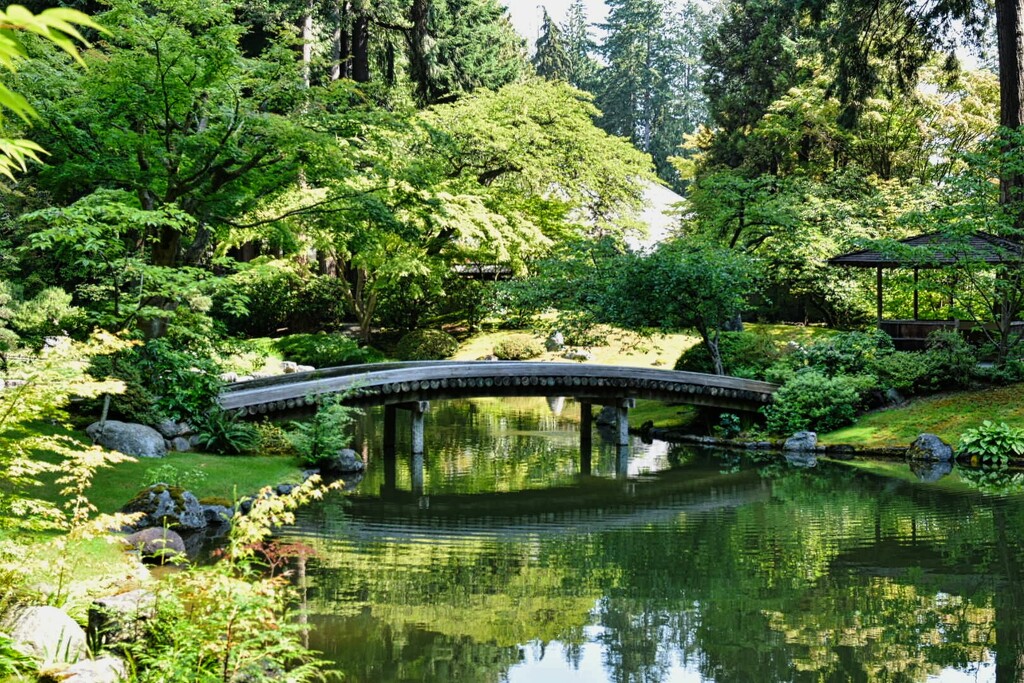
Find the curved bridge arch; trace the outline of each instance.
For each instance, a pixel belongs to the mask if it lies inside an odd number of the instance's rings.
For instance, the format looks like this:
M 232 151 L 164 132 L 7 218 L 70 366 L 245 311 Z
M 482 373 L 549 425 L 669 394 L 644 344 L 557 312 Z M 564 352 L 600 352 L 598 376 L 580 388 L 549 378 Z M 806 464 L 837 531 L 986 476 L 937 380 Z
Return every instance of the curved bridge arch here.
M 319 395 L 345 393 L 344 403 L 355 405 L 399 405 L 433 400 L 490 396 L 572 396 L 591 402 L 613 401 L 636 398 L 709 406 L 731 410 L 752 411 L 771 402 L 778 385 L 731 377 L 667 370 L 573 363 L 468 361 L 429 361 L 362 365 L 325 369 L 236 383 L 225 388 L 218 399 L 222 408 L 243 415 L 265 414 L 316 405 Z

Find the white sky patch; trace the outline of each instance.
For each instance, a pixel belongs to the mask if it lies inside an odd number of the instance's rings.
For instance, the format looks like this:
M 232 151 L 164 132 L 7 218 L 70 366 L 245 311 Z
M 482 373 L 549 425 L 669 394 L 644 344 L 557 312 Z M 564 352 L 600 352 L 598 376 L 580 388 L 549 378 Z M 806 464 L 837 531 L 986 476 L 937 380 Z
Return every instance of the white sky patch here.
M 504 0 L 503 4 L 507 6 L 513 24 L 519 33 L 527 39 L 529 48 L 532 52 L 535 42 L 539 35 L 543 14 L 544 7 L 555 21 L 561 23 L 565 21 L 572 0 Z M 603 0 L 585 0 L 589 24 L 605 22 L 608 9 Z

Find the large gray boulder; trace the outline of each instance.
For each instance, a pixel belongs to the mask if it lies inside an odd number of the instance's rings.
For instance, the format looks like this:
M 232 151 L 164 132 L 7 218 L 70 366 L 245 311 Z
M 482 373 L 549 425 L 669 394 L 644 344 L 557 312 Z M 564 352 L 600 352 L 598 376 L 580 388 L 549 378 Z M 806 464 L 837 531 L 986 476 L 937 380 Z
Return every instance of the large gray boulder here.
M 155 429 L 141 424 L 127 423 L 113 420 L 109 420 L 104 423 L 96 422 L 88 426 L 86 431 L 93 441 L 107 449 L 138 457 L 160 458 L 166 455 L 167 450 L 163 435 Z
M 365 464 L 359 454 L 353 450 L 348 448 L 344 448 L 339 450 L 336 454 L 320 462 L 320 468 L 323 473 L 329 475 L 341 475 L 362 472 L 365 468 Z
M 183 539 L 177 532 L 166 528 L 153 526 L 131 534 L 124 539 L 126 544 L 139 552 L 140 557 L 147 560 L 154 560 L 161 564 L 182 556 L 186 553 L 186 547 Z
M 907 451 L 907 457 L 912 460 L 918 460 L 942 462 L 947 462 L 953 460 L 953 450 L 951 446 L 943 441 L 936 435 L 928 433 L 923 433 L 916 438 Z
M 122 508 L 123 513 L 143 513 L 142 519 L 137 523 L 137 528 L 158 527 L 166 527 L 184 530 L 198 530 L 206 527 L 207 523 L 203 508 L 196 497 L 190 492 L 179 487 L 174 487 L 161 483 L 145 488 Z
M 63 683 L 121 683 L 128 680 L 128 673 L 125 661 L 117 657 L 107 655 L 98 659 L 81 661 L 57 673 L 55 677 Z
M 16 613 L 9 623 L 8 628 L 9 635 L 17 647 L 44 665 L 51 665 L 57 663 L 73 663 L 85 658 L 87 653 L 85 632 L 73 619 L 60 609 L 50 606 L 27 607 Z
M 545 347 L 547 351 L 552 352 L 560 351 L 564 348 L 565 344 L 564 336 L 561 332 L 556 330 L 549 335 L 545 342 Z
M 817 433 L 810 431 L 802 431 L 794 434 L 784 442 L 783 450 L 789 452 L 812 452 L 817 450 Z
M 156 598 L 154 594 L 144 589 L 140 589 L 96 600 L 89 606 L 87 633 L 94 648 L 109 648 L 116 645 L 138 641 L 144 637 L 147 622 L 155 616 Z

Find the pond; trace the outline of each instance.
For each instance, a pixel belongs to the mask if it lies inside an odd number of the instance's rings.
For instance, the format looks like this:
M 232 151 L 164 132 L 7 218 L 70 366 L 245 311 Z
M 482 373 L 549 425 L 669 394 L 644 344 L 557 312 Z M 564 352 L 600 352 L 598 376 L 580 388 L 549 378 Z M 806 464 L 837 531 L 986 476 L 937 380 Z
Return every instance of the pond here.
M 401 446 L 394 462 L 381 457 L 377 414 L 362 423 L 369 470 L 354 489 L 305 510 L 286 535 L 315 549 L 303 585 L 313 647 L 325 653 L 350 683 L 414 681 L 643 682 L 668 681 L 1021 681 L 1024 677 L 1024 502 L 1018 496 L 983 493 L 951 476 L 927 484 L 902 464 L 787 461 L 778 455 L 741 455 L 666 444 L 633 442 L 628 461 L 595 437 L 589 474 L 580 456 L 577 406 L 539 398 L 439 402 L 427 416 L 427 453 L 419 469 Z

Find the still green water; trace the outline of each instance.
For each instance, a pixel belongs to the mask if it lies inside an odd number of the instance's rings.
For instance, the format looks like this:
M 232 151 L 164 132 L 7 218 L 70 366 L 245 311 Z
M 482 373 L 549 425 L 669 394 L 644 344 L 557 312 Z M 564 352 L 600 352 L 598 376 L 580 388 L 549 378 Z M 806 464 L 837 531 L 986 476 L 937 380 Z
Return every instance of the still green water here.
M 582 473 L 575 405 L 566 402 L 559 417 L 543 398 L 435 403 L 427 417 L 427 454 L 420 474 L 401 445 L 393 466 L 380 455 L 377 414 L 362 424 L 369 471 L 355 489 L 307 510 L 286 534 L 316 548 L 305 579 L 306 605 L 315 629 L 309 643 L 335 661 L 349 683 L 413 681 L 642 682 L 669 681 L 1024 681 L 1024 502 L 1019 497 L 982 493 L 949 477 L 925 484 L 900 464 L 891 475 L 872 473 L 850 463 L 793 461 L 635 442 L 627 462 L 595 436 L 590 474 Z

